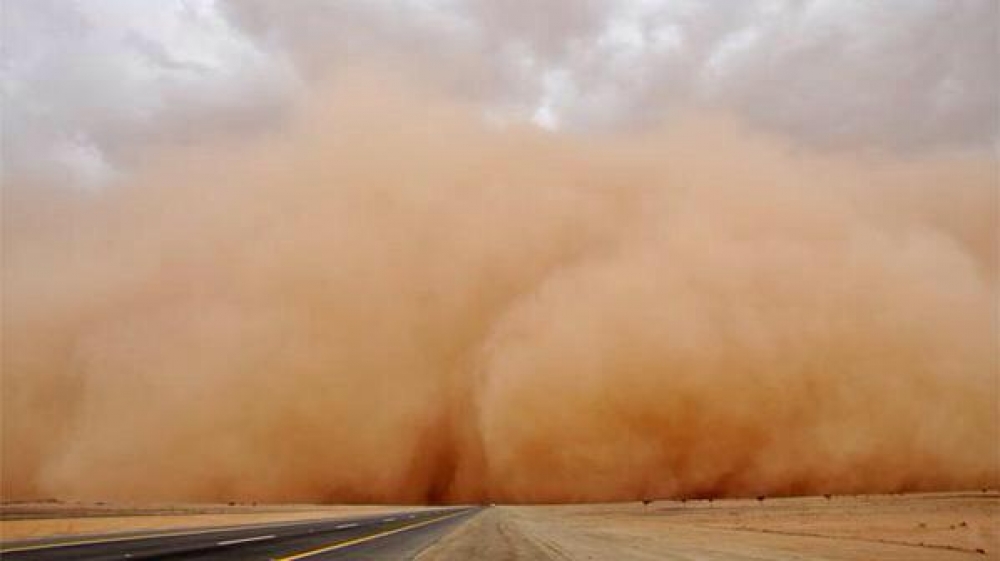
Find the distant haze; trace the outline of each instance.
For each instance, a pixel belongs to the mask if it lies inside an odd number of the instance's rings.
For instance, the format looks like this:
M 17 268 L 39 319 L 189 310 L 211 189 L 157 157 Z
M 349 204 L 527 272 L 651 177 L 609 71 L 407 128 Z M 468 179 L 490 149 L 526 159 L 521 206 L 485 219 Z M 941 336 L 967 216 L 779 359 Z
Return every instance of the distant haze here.
M 121 19 L 76 14 L 95 27 L 74 51 L 59 4 L 12 2 L 5 23 L 26 22 L 6 56 L 4 111 L 15 115 L 5 133 L 3 203 L 2 497 L 149 500 L 392 502 L 565 502 L 663 497 L 938 490 L 1000 485 L 1000 189 L 996 149 L 996 70 L 969 69 L 950 55 L 978 52 L 997 63 L 995 3 L 964 3 L 927 43 L 940 51 L 913 51 L 916 82 L 853 66 L 793 31 L 752 58 L 828 68 L 846 81 L 875 77 L 841 93 L 863 105 L 825 116 L 812 82 L 774 83 L 767 63 L 748 63 L 717 88 L 746 88 L 731 98 L 689 77 L 704 73 L 672 59 L 690 80 L 672 90 L 669 75 L 648 90 L 621 74 L 631 63 L 572 52 L 573 37 L 591 38 L 615 10 L 575 22 L 568 6 L 547 15 L 568 26 L 550 36 L 526 33 L 530 22 L 494 13 L 466 32 L 462 25 L 347 7 L 385 26 L 341 44 L 304 24 L 310 21 L 342 22 L 345 14 L 273 14 L 254 3 L 206 5 L 176 17 L 217 41 L 157 44 L 140 38 L 124 4 L 94 3 Z M 529 78 L 512 78 L 506 65 L 480 66 L 456 36 L 506 40 L 619 92 L 607 113 L 577 99 L 531 99 Z M 108 46 L 145 53 L 158 72 L 178 61 L 169 48 L 219 54 L 218 66 L 185 67 L 191 78 L 121 82 L 138 94 L 112 103 L 122 60 L 74 77 L 59 70 L 98 60 Z M 911 13 L 899 5 L 899 33 L 888 37 L 837 23 L 867 21 L 868 13 L 837 13 L 817 28 L 897 64 L 896 49 L 940 11 L 931 2 Z M 743 28 L 719 15 L 681 13 L 678 26 L 704 50 Z M 914 99 L 946 74 L 953 78 L 952 107 Z M 808 22 L 799 3 L 772 3 L 769 16 Z M 60 77 L 82 81 L 92 99 L 46 85 Z M 687 92 L 660 104 L 655 92 Z

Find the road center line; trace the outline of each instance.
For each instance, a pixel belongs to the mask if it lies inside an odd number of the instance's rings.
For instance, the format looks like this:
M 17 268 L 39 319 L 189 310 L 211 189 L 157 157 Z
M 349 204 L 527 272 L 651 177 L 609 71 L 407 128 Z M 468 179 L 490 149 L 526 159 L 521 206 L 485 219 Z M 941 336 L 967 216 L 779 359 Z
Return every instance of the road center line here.
M 335 543 L 315 549 L 306 551 L 289 556 L 276 558 L 274 561 L 293 561 L 341 549 L 380 538 L 394 534 L 414 529 L 461 515 L 467 513 L 467 509 L 462 511 L 447 515 L 411 524 L 390 530 L 340 542 Z
M 276 537 L 275 535 L 264 535 L 262 536 L 258 536 L 246 538 L 229 540 L 217 542 L 217 545 L 221 546 L 225 546 L 230 545 L 241 543 L 252 542 L 265 540 L 272 539 Z
M 359 526 L 359 524 L 357 523 L 345 523 L 347 524 L 342 524 L 335 526 L 335 529 L 344 529 L 351 528 Z

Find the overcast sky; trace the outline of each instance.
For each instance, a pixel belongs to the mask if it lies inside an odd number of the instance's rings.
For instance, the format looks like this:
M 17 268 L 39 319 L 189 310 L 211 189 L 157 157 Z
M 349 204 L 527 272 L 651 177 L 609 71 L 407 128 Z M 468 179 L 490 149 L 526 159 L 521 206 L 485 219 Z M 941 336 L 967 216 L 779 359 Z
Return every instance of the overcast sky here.
M 721 108 L 758 126 L 822 148 L 873 148 L 900 151 L 996 147 L 1000 117 L 999 3 L 993 0 L 774 1 L 697 1 L 687 0 L 502 2 L 485 0 L 270 1 L 3 0 L 3 163 L 6 176 L 96 185 L 123 171 L 146 150 L 166 144 L 202 141 L 216 135 L 249 134 L 278 126 L 303 94 L 322 81 L 335 81 L 354 67 L 379 67 L 431 85 L 450 95 L 482 105 L 484 118 L 497 122 L 524 121 L 552 130 L 583 133 L 662 125 L 687 106 Z

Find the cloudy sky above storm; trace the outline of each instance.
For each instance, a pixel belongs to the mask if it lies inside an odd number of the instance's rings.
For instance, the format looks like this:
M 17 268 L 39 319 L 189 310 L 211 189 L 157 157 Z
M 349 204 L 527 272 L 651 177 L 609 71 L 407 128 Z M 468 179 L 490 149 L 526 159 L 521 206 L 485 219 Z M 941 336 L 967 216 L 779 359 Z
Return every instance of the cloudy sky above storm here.
M 1000 484 L 1000 228 L 997 154 L 1000 105 L 999 5 L 995 0 L 769 1 L 140 1 L 3 0 L 2 455 L 4 498 L 421 502 L 631 500 L 636 498 L 965 489 Z
M 99 182 L 124 169 L 149 146 L 197 142 L 217 134 L 253 134 L 279 127 L 289 108 L 317 81 L 337 81 L 354 67 L 378 65 L 386 71 L 415 78 L 482 106 L 483 116 L 498 124 L 524 120 L 548 129 L 574 131 L 610 130 L 657 125 L 685 106 L 723 108 L 761 126 L 816 145 L 909 149 L 931 146 L 979 147 L 995 142 L 998 128 L 997 3 L 988 0 L 945 2 L 923 0 L 871 2 L 797 1 L 700 2 L 687 0 L 528 2 L 425 0 L 318 2 L 217 1 L 113 2 L 12 1 L 4 2 L 3 90 L 6 173 L 72 177 L 74 181 Z

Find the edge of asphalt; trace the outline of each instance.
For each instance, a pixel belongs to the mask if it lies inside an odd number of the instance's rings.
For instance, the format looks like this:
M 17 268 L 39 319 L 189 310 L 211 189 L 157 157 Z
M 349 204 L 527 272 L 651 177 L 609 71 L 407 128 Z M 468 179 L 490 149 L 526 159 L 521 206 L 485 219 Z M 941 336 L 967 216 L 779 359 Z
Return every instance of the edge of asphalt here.
M 446 537 L 457 531 L 477 517 L 481 515 L 492 507 L 488 505 L 477 509 L 469 516 L 464 517 L 452 524 L 452 527 L 435 538 L 435 539 L 428 542 L 414 552 L 413 559 L 417 559 L 423 552 Z

